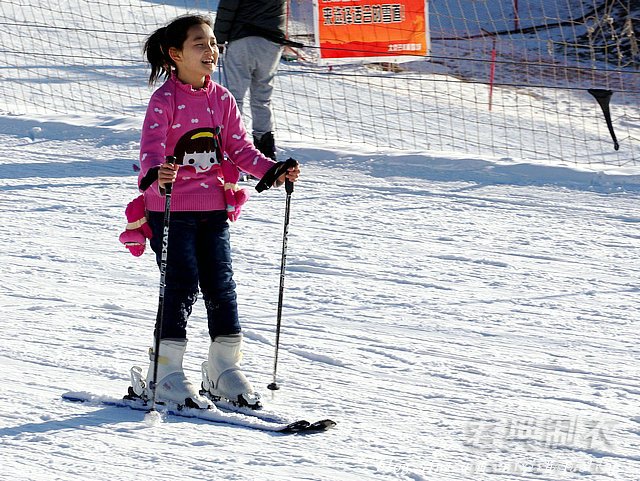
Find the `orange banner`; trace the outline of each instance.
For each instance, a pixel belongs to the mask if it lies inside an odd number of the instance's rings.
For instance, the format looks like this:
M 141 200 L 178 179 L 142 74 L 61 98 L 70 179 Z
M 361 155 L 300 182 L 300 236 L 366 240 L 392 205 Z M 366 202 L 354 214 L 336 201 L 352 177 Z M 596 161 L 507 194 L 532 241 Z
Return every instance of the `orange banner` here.
M 427 0 L 315 0 L 316 42 L 320 50 L 320 63 L 327 64 L 373 61 L 407 61 L 428 55 L 429 47 L 428 18 Z

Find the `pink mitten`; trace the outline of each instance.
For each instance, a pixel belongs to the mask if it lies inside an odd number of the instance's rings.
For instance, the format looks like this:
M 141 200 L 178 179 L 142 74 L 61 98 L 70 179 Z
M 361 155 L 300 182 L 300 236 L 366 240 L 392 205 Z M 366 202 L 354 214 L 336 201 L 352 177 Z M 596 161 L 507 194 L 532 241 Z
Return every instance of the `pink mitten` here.
M 245 188 L 238 188 L 237 184 L 225 184 L 225 198 L 227 205 L 226 209 L 228 218 L 234 223 L 240 215 L 243 204 L 247 201 L 248 197 Z
M 228 161 L 224 161 L 221 165 L 222 172 L 224 180 L 224 193 L 228 218 L 233 222 L 237 220 L 241 212 L 241 209 L 244 203 L 249 199 L 245 189 L 238 186 L 237 183 L 239 179 L 239 172 L 235 165 Z
M 125 213 L 128 222 L 125 230 L 119 237 L 120 242 L 126 246 L 134 256 L 141 256 L 145 250 L 146 244 L 146 239 L 152 238 L 152 232 L 150 227 L 147 223 L 144 200 L 142 194 L 128 204 Z

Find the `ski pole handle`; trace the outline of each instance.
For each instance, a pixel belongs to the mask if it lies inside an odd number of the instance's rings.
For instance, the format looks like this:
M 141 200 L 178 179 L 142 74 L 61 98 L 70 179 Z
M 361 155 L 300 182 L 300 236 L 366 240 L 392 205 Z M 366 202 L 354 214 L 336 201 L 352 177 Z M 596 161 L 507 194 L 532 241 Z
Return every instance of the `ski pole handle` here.
M 294 190 L 294 183 L 285 177 L 285 190 L 288 195 L 292 194 Z M 294 167 L 298 165 L 298 161 L 292 158 L 290 158 L 285 161 L 285 173 L 289 168 Z
M 290 158 L 283 162 L 278 162 L 271 167 L 258 183 L 255 188 L 259 193 L 269 189 L 274 185 L 278 178 L 287 172 L 289 168 L 294 167 L 298 165 L 298 161 L 292 158 Z M 293 185 L 289 186 L 290 187 L 285 186 L 287 193 L 293 192 Z M 286 179 L 285 184 L 288 182 Z M 290 182 L 288 183 L 292 184 L 294 183 Z
M 287 194 L 292 194 L 294 190 L 294 183 L 288 179 L 286 179 L 285 182 L 285 190 Z
M 165 184 L 165 195 L 171 196 L 172 190 L 173 183 L 167 183 L 169 184 Z M 174 165 L 176 164 L 176 158 L 173 156 L 168 156 L 167 155 L 166 160 L 169 164 Z

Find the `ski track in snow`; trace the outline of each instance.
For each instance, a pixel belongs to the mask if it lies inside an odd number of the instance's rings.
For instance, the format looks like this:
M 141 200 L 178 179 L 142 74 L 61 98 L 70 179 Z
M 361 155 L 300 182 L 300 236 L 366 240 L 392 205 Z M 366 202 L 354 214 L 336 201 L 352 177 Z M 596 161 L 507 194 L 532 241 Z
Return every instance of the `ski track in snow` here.
M 245 369 L 272 407 L 286 416 L 336 419 L 338 428 L 318 436 L 286 437 L 189 420 L 169 419 L 156 428 L 145 425 L 142 413 L 66 403 L 59 398 L 64 391 L 89 391 L 115 397 L 125 393 L 131 365 L 145 365 L 157 301 L 158 275 L 151 252 L 134 259 L 116 240 L 124 225 L 124 207 L 137 193 L 129 160 L 136 157 L 135 143 L 95 145 L 90 139 L 32 142 L 4 134 L 0 206 L 4 248 L 0 254 L 5 278 L 0 294 L 4 318 L 0 348 L 3 390 L 0 396 L 0 439 L 3 455 L 2 480 L 122 480 L 143 479 L 228 480 L 497 479 L 633 479 L 640 472 L 638 404 L 640 400 L 638 365 L 639 196 L 636 189 L 594 189 L 588 185 L 533 185 L 393 175 L 393 169 L 371 171 L 371 162 L 333 163 L 317 153 L 322 150 L 292 146 L 285 154 L 304 159 L 304 176 L 293 193 L 278 379 L 283 389 L 272 395 L 264 386 L 271 381 L 284 199 L 283 191 L 254 194 L 231 233 L 241 315 L 246 335 Z M 206 317 L 199 301 L 190 322 L 186 369 L 195 382 L 206 351 Z

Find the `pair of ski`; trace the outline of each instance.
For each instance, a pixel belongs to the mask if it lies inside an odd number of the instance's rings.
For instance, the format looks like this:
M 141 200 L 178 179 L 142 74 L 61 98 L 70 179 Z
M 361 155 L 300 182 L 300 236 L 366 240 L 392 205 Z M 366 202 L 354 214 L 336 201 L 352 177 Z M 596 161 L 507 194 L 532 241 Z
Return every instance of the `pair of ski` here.
M 229 402 L 219 401 L 210 409 L 202 409 L 192 408 L 180 405 L 156 404 L 156 409 L 163 417 L 171 417 L 190 418 L 213 423 L 229 425 L 282 434 L 307 434 L 323 432 L 335 426 L 335 422 L 329 419 L 311 422 L 301 419 L 292 422 L 275 413 L 264 410 L 254 410 L 244 407 L 240 407 Z M 137 411 L 150 412 L 150 405 L 146 401 L 139 397 L 138 398 L 130 387 L 129 394 L 121 398 L 97 395 L 85 392 L 68 392 L 63 394 L 62 398 L 67 401 L 83 403 L 91 405 L 121 408 L 127 408 Z

